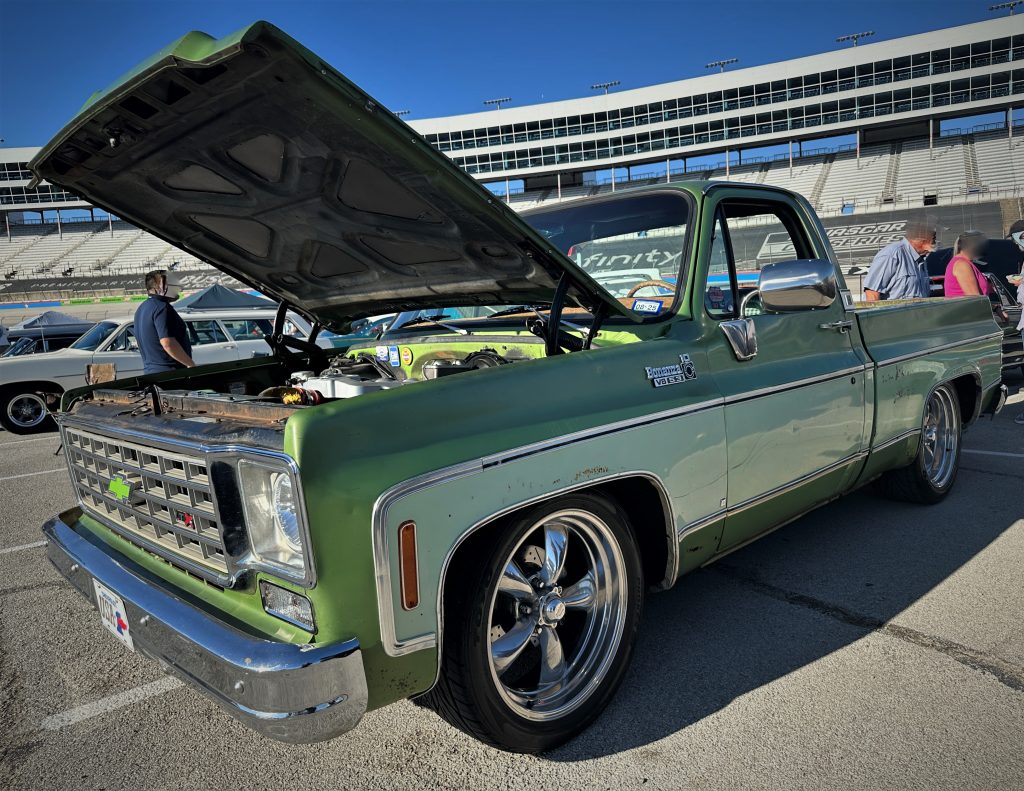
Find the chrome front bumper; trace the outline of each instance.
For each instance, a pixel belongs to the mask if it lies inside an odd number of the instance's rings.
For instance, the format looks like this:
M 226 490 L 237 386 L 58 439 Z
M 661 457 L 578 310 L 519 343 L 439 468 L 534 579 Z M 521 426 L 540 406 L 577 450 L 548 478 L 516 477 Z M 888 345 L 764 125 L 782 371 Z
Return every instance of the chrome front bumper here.
M 48 521 L 43 527 L 51 563 L 96 607 L 93 578 L 114 592 L 124 601 L 135 649 L 159 662 L 161 667 L 213 699 L 237 719 L 268 738 L 291 743 L 309 743 L 332 738 L 354 727 L 366 711 L 367 690 L 358 640 L 325 645 L 299 645 L 275 642 L 250 635 L 214 618 L 135 572 L 109 549 L 88 540 L 72 528 L 81 512 L 75 508 Z

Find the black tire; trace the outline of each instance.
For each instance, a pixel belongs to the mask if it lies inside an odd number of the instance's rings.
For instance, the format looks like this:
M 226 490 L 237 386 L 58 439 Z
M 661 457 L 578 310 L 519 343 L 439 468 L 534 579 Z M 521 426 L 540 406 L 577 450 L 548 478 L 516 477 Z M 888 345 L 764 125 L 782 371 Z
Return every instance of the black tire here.
M 887 472 L 877 482 L 879 491 L 884 495 L 893 499 L 924 504 L 938 503 L 946 497 L 955 483 L 958 471 L 961 449 L 962 425 L 958 398 L 954 389 L 948 383 L 940 386 L 930 395 L 927 403 L 918 451 L 913 462 L 908 466 Z
M 440 677 L 436 686 L 417 701 L 433 709 L 449 723 L 484 743 L 512 752 L 539 753 L 563 743 L 584 730 L 611 701 L 628 668 L 642 611 L 643 573 L 635 538 L 626 514 L 612 501 L 592 494 L 576 494 L 537 506 L 507 519 L 471 557 L 465 557 L 448 575 Z M 568 524 L 560 571 L 555 573 L 555 582 L 540 599 L 520 600 L 507 593 L 510 578 L 505 569 L 523 569 L 518 585 L 528 580 L 535 591 L 549 572 L 546 567 L 547 545 L 540 552 L 535 539 L 562 524 Z M 497 647 L 502 639 L 530 633 L 531 608 L 536 610 L 536 630 L 513 660 L 506 658 Z M 604 580 L 590 587 L 590 605 L 579 594 L 585 579 L 571 582 L 584 568 L 597 569 L 595 553 L 605 560 L 604 572 L 586 571 L 590 578 Z M 553 655 L 563 659 L 561 681 L 546 685 L 543 673 L 552 673 L 548 659 Z M 596 550 L 587 543 L 592 529 L 609 547 Z M 496 620 L 515 619 L 507 633 Z M 533 686 L 537 677 L 535 698 L 523 690 Z M 555 622 L 545 622 L 550 612 L 558 616 Z M 499 672 L 495 657 L 506 664 Z M 528 596 L 520 588 L 514 596 Z
M 53 430 L 56 425 L 46 406 L 46 398 L 44 394 L 29 387 L 15 387 L 0 389 L 0 425 L 10 433 L 20 435 L 27 435 Z M 36 412 L 40 407 L 42 411 L 40 415 Z

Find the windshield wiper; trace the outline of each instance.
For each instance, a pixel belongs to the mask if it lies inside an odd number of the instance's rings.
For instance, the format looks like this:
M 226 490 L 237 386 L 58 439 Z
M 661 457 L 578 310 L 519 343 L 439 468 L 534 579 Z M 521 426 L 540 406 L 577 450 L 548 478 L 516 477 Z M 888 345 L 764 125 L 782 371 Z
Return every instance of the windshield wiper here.
M 500 310 L 485 317 L 487 319 L 520 313 L 527 313 L 532 312 L 537 313 L 539 309 L 550 309 L 541 304 L 536 304 L 532 305 L 520 305 Z
M 461 335 L 470 335 L 468 330 L 438 320 L 444 318 L 443 313 L 435 316 L 421 316 L 406 322 L 396 329 L 399 331 L 405 328 L 419 323 L 426 322 L 443 328 Z

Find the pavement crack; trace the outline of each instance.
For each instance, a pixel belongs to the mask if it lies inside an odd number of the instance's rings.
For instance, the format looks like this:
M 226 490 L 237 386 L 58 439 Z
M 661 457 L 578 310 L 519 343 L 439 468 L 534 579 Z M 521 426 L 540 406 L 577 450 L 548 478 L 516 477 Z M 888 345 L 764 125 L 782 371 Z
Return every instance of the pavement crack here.
M 806 595 L 787 590 L 762 581 L 736 567 L 720 564 L 708 568 L 729 578 L 746 588 L 779 601 L 808 609 L 846 624 L 869 631 L 878 632 L 913 645 L 938 652 L 969 668 L 989 674 L 1006 687 L 1019 692 L 1024 692 L 1024 668 L 977 650 L 952 641 L 867 615 Z
M 0 590 L 0 598 L 13 594 L 26 592 L 50 588 L 64 587 L 67 583 L 63 580 L 43 582 Z

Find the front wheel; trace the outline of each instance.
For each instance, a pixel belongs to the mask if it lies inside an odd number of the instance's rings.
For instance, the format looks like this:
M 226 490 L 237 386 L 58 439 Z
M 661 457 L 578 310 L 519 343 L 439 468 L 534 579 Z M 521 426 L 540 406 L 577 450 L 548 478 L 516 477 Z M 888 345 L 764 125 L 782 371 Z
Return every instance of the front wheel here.
M 509 751 L 533 753 L 547 750 L 575 736 L 597 717 L 612 698 L 628 666 L 642 608 L 642 570 L 634 536 L 626 516 L 612 501 L 582 493 L 530 510 L 509 522 L 498 541 L 471 561 L 460 565 L 456 573 L 464 578 L 448 578 L 452 594 L 446 610 L 440 680 L 424 701 L 452 724 L 480 740 Z
M 936 503 L 944 499 L 954 485 L 958 470 L 961 448 L 962 425 L 958 397 L 949 384 L 944 384 L 935 389 L 927 401 L 918 452 L 913 462 L 909 466 L 885 473 L 879 481 L 879 486 L 884 494 L 894 499 L 927 504 Z
M 48 412 L 45 396 L 38 392 L 13 388 L 0 392 L 0 425 L 13 434 L 23 435 L 36 433 L 52 428 L 53 422 Z

